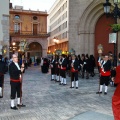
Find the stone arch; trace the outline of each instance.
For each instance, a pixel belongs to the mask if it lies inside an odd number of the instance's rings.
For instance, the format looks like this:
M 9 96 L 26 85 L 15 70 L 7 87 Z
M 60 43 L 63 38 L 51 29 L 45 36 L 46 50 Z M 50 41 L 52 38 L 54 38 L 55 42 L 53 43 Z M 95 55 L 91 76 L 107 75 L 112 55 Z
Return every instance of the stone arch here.
M 93 54 L 94 56 L 94 50 L 95 44 L 94 46 L 95 38 L 95 27 L 98 20 L 104 13 L 103 8 L 103 4 L 105 1 L 103 0 L 99 0 L 101 1 L 93 1 L 86 9 L 82 15 L 78 23 L 78 33 L 79 39 L 81 42 L 79 43 L 82 43 L 79 48 L 80 48 L 80 50 L 83 54 L 85 50 L 85 55 L 86 53 L 90 54 Z
M 43 50 L 44 47 L 44 43 L 38 40 L 39 41 L 34 40 L 30 40 L 29 42 L 28 40 L 28 47 L 31 43 L 35 42 L 39 43 L 41 46 Z

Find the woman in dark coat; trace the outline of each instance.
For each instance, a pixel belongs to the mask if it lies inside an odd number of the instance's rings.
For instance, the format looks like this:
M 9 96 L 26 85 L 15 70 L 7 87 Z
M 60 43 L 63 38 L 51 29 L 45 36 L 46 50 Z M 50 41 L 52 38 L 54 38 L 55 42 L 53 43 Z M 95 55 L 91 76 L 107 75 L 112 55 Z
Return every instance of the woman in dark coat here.
M 95 59 L 93 55 L 90 55 L 90 60 L 89 58 L 90 62 L 90 74 L 93 78 L 95 74 L 94 73 L 95 61 Z
M 46 58 L 44 58 L 43 63 L 42 69 L 42 73 L 48 73 L 49 66 L 48 59 Z

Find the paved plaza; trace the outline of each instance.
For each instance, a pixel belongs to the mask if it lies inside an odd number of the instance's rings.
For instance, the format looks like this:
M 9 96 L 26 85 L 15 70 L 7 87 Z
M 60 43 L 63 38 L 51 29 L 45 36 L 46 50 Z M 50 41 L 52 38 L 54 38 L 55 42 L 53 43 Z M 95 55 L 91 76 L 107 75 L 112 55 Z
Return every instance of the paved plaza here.
M 50 81 L 51 78 L 50 73 L 45 74 L 41 73 L 40 66 L 32 66 L 27 69 L 24 75 L 23 84 L 23 98 L 22 100 L 26 107 L 15 111 L 10 109 L 10 88 L 9 75 L 5 73 L 4 92 L 4 98 L 0 99 L 0 120 L 113 120 L 113 116 L 111 106 L 111 98 L 114 92 L 115 88 L 109 86 L 107 95 L 102 94 L 100 96 L 96 94 L 96 91 L 98 91 L 98 85 L 99 81 L 98 78 L 98 74 L 96 74 L 94 78 L 90 76 L 90 79 L 85 79 L 79 78 L 79 89 L 70 89 L 70 79 L 71 78 L 67 77 L 67 85 L 65 86 L 60 86 L 58 82 Z

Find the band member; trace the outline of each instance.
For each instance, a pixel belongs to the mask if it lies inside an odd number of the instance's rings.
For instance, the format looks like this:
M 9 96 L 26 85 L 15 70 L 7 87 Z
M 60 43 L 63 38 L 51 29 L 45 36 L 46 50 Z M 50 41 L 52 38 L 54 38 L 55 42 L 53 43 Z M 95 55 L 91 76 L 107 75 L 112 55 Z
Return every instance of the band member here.
M 58 76 L 57 74 L 59 82 L 61 82 L 62 77 L 61 74 L 61 68 L 62 60 L 62 56 L 60 54 L 58 62 L 58 67 L 59 71 L 58 72 Z
M 107 92 L 108 86 L 110 78 L 111 72 L 110 73 L 111 67 L 111 63 L 108 57 L 108 55 L 105 55 L 104 59 L 103 57 L 103 61 L 104 62 L 100 63 L 101 68 L 100 72 L 101 70 L 100 74 L 101 72 L 100 81 L 100 88 L 98 92 L 95 93 L 97 94 L 101 94 L 102 92 L 103 85 L 105 84 L 105 91 L 104 93 L 106 96 Z
M 67 69 L 68 75 L 70 78 L 71 74 L 71 68 L 72 58 L 69 54 L 67 61 Z
M 64 54 L 63 56 L 62 54 L 62 58 L 61 69 L 60 67 L 61 71 L 60 69 L 61 73 L 61 81 L 60 85 L 63 85 L 61 84 L 66 85 L 66 71 L 67 65 L 67 61 Z
M 113 79 L 111 80 L 113 80 L 116 85 L 117 83 L 117 85 L 116 89 L 112 98 L 112 108 L 114 116 L 114 120 L 120 120 L 120 66 L 119 64 L 116 68 L 116 76 L 111 78 Z M 120 60 L 119 59 L 119 61 L 120 61 Z
M 59 56 L 56 56 L 56 58 L 55 69 L 56 73 L 55 71 L 56 75 L 56 82 L 59 82 Z
M 79 63 L 78 65 L 78 60 L 76 60 L 76 56 L 74 54 L 72 57 L 71 70 L 71 81 L 72 83 L 70 88 L 74 88 L 74 80 L 75 78 L 76 89 L 78 89 L 78 69 Z
M 5 68 L 6 68 L 5 64 L 2 60 L 2 55 L 0 55 L 0 98 L 3 98 L 3 94 L 4 80 Z
M 16 54 L 13 54 L 12 57 L 13 62 L 9 65 L 9 70 L 10 78 L 11 92 L 11 109 L 15 110 L 19 109 L 17 107 L 18 107 L 24 107 L 26 106 L 22 104 L 20 100 L 21 94 L 21 75 L 24 70 L 24 65 L 22 64 L 20 69 L 20 66 L 18 64 L 18 58 Z M 15 100 L 16 94 L 17 92 L 17 98 L 18 102 L 16 107 L 14 102 Z
M 56 79 L 55 72 L 55 62 L 56 64 L 55 56 L 53 56 L 53 57 L 50 64 L 51 72 L 51 81 Z

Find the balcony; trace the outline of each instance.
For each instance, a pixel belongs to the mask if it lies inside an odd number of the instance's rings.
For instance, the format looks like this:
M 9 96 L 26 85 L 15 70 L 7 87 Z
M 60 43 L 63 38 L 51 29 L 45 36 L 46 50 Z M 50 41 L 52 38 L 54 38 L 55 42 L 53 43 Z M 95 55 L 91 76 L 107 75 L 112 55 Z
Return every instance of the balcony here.
M 43 33 L 33 33 L 33 31 L 23 31 L 21 32 L 17 31 L 19 32 L 11 31 L 10 32 L 10 36 L 11 36 L 15 37 L 13 36 L 17 37 L 15 36 L 20 37 L 49 37 L 50 35 L 51 34 L 44 32 L 46 33 L 41 32 Z

